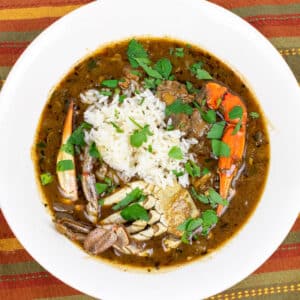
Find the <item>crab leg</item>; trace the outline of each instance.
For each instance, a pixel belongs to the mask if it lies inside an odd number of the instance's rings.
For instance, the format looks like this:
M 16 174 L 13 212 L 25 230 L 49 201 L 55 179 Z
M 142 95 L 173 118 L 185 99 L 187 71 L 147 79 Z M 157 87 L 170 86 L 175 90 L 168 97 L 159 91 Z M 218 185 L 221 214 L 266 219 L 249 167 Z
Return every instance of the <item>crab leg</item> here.
M 220 178 L 220 194 L 222 198 L 227 199 L 232 180 L 237 173 L 244 152 L 246 132 L 247 112 L 246 107 L 241 98 L 230 93 L 227 88 L 218 84 L 210 81 L 205 87 L 206 97 L 208 107 L 212 109 L 219 109 L 223 114 L 224 118 L 227 123 L 222 139 L 222 141 L 228 145 L 230 149 L 230 153 L 229 157 L 220 157 L 218 164 L 218 171 Z M 242 114 L 241 118 L 231 119 L 229 115 L 233 108 L 239 106 L 242 110 Z M 224 212 L 224 205 L 218 204 L 217 211 L 218 217 Z M 240 128 L 236 133 L 235 129 L 239 122 Z
M 72 161 L 74 168 L 71 170 L 57 171 L 57 175 L 60 189 L 60 191 L 64 197 L 69 199 L 75 202 L 78 198 L 77 183 L 76 178 L 75 161 L 73 155 L 64 151 L 60 150 L 57 157 L 57 163 L 61 161 Z M 61 145 L 66 145 L 72 133 L 73 113 L 73 101 L 71 101 L 68 110 L 64 124 L 63 132 L 62 137 L 62 141 Z

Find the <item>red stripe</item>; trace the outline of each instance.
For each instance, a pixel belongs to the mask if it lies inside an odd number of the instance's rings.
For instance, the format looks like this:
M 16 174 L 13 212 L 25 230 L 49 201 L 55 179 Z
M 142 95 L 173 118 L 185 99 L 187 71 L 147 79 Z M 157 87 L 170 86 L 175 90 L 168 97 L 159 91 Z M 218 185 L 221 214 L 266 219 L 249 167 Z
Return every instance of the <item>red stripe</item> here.
M 282 25 L 278 26 L 270 25 L 269 24 L 265 25 L 255 24 L 256 29 L 258 29 L 262 34 L 268 38 L 279 37 L 295 37 L 300 36 L 300 21 L 298 24 L 292 25 Z
M 272 256 L 271 258 L 280 258 L 284 259 L 290 257 L 299 257 L 300 260 L 300 243 L 292 243 L 294 244 L 289 244 L 281 245 L 277 250 Z
M 40 30 L 44 29 L 58 19 L 58 17 L 50 17 L 48 18 L 42 18 L 23 20 L 0 20 L 0 31 L 24 32 L 29 31 Z
M 4 217 L 2 212 L 0 209 L 0 229 L 1 227 L 0 234 L 0 239 L 14 237 L 14 236 Z
M 18 287 L 17 289 L 0 289 L 0 299 L 7 300 L 29 300 L 41 298 L 60 297 L 69 296 L 80 295 L 81 293 L 74 289 L 62 283 L 54 284 L 50 286 L 35 286 L 31 287 L 23 288 Z
M 0 251 L 0 260 L 1 264 L 16 263 L 25 262 L 34 261 L 34 260 L 29 254 L 26 250 L 22 249 L 18 250 L 12 251 Z
M 256 274 L 260 273 L 275 272 L 287 270 L 295 270 L 300 269 L 300 258 L 298 257 L 290 257 L 286 259 L 278 258 L 274 259 L 270 259 L 254 272 Z
M 291 230 L 292 231 L 300 231 L 300 218 L 299 215 L 295 222 Z
M 91 0 L 25 0 L 27 1 L 22 0 L 4 1 L 4 3 L 0 3 L 0 9 L 19 8 L 37 7 L 46 6 L 59 6 L 70 5 L 85 4 L 91 2 Z
M 22 53 L 29 44 L 29 42 L 0 42 L 0 55 L 3 54 L 18 54 Z
M 0 290 L 3 289 L 12 289 L 25 287 L 29 287 L 43 285 L 47 285 L 56 284 L 60 283 L 60 281 L 54 277 L 52 276 L 47 272 L 35 272 L 37 273 L 22 274 L 12 275 L 8 275 L 0 276 Z

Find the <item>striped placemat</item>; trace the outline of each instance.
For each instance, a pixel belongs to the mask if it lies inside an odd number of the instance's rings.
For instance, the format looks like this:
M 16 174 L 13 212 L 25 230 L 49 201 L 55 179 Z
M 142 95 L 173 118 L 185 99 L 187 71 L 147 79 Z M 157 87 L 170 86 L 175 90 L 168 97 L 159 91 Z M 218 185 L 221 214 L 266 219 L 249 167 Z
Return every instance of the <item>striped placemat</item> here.
M 0 211 L 0 300 L 35 299 L 78 300 L 93 299 L 64 284 L 46 271 L 28 254 L 14 236 Z M 44 29 L 60 17 L 83 4 L 90 2 L 89 0 L 0 0 L 0 88 L 15 61 L 33 39 Z M 272 256 L 258 269 L 250 276 L 235 286 L 224 292 L 209 298 L 211 300 L 259 299 L 264 300 L 300 300 L 300 217 L 298 219 L 282 244 Z M 278 50 L 290 66 L 300 83 L 300 0 L 214 0 L 213 2 L 230 10 L 242 17 L 264 34 Z

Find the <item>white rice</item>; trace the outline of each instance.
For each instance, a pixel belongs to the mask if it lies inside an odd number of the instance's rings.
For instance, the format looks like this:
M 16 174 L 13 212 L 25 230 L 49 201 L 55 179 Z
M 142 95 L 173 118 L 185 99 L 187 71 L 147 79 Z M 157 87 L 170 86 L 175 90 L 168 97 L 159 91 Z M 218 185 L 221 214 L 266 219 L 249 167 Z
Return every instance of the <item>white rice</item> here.
M 193 156 L 188 152 L 191 145 L 198 142 L 194 139 L 187 139 L 183 138 L 183 133 L 179 130 L 167 131 L 165 121 L 165 104 L 162 102 L 148 89 L 143 91 L 137 95 L 132 95 L 132 91 L 129 91 L 123 103 L 119 105 L 119 96 L 115 95 L 109 104 L 108 96 L 103 96 L 97 90 L 91 89 L 80 95 L 82 102 L 90 104 L 84 115 L 84 120 L 93 126 L 89 133 L 86 133 L 86 139 L 87 143 L 95 142 L 101 154 L 104 161 L 112 168 L 119 171 L 124 176 L 130 178 L 134 176 L 138 176 L 147 182 L 163 187 L 173 184 L 176 177 L 172 171 L 184 171 L 184 163 L 189 160 L 193 160 Z M 141 147 L 137 148 L 130 145 L 130 135 L 138 128 L 129 118 L 130 117 L 143 126 L 147 124 L 153 135 L 148 137 L 147 142 L 143 143 Z M 182 160 L 171 159 L 168 155 L 169 151 L 173 146 L 177 146 L 182 150 L 183 156 Z M 188 176 L 185 172 L 184 176 L 179 176 L 178 181 L 183 187 L 189 184 Z M 117 124 L 124 132 L 119 134 L 110 122 Z M 153 150 L 151 154 L 147 149 L 150 144 Z M 143 98 L 144 102 L 140 104 Z

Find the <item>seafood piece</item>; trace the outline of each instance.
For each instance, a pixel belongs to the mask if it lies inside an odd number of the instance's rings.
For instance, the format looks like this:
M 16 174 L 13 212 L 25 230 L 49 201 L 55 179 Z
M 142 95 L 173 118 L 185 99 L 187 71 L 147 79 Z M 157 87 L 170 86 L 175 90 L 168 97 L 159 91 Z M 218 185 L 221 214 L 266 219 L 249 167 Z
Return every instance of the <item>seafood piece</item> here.
M 57 164 L 61 161 L 71 161 L 74 167 L 73 169 L 69 170 L 61 171 L 57 171 L 57 175 L 59 184 L 59 189 L 63 197 L 67 198 L 75 202 L 78 198 L 75 164 L 74 156 L 68 152 L 60 150 L 57 157 Z M 73 113 L 73 107 L 74 105 L 72 100 L 69 106 L 64 125 L 61 145 L 66 145 L 72 133 Z M 71 144 L 69 147 L 73 147 Z
M 74 220 L 74 219 L 71 215 L 64 213 L 56 213 L 54 222 L 56 230 L 63 234 L 73 241 L 77 241 L 82 242 L 86 239 L 87 234 L 92 230 L 91 226 L 85 223 L 78 221 Z
M 227 123 L 223 134 L 222 141 L 228 145 L 230 149 L 230 155 L 227 157 L 219 157 L 218 170 L 220 180 L 220 194 L 222 198 L 227 199 L 232 180 L 238 172 L 244 152 L 247 117 L 247 109 L 241 98 L 231 93 L 226 87 L 214 82 L 210 82 L 205 85 L 204 90 L 208 107 L 215 110 L 219 109 L 223 114 L 224 118 Z M 242 114 L 241 118 L 231 119 L 229 115 L 234 107 L 240 107 L 242 110 Z M 224 212 L 224 206 L 219 203 L 217 210 L 218 217 Z M 234 132 L 238 122 L 240 126 L 239 131 Z
M 82 175 L 82 186 L 85 197 L 88 202 L 86 206 L 85 216 L 93 223 L 95 224 L 97 221 L 100 214 L 100 207 L 98 204 L 98 197 L 95 186 L 96 184 L 96 180 L 95 176 L 92 172 L 93 167 L 95 160 L 96 159 L 89 155 L 89 148 L 88 146 L 85 148 L 83 160 Z
M 138 220 L 131 223 L 123 218 L 120 211 L 115 212 L 101 221 L 102 227 L 113 224 L 125 224 L 126 231 L 128 232 L 130 239 L 137 242 L 141 242 L 149 240 L 154 237 L 159 236 L 165 233 L 172 236 L 180 242 L 180 238 L 183 233 L 176 228 L 187 219 L 199 216 L 199 211 L 196 207 L 188 191 L 184 189 L 177 183 L 164 189 L 154 185 L 141 181 L 135 181 L 111 195 L 103 199 L 103 206 L 110 206 L 119 202 L 129 193 L 137 187 L 141 189 L 146 197 L 143 201 L 138 203 L 148 211 L 149 221 Z M 128 248 L 117 248 L 124 253 L 132 254 L 132 245 Z M 165 248 L 171 245 L 178 246 L 178 243 L 173 243 L 166 243 Z

